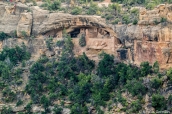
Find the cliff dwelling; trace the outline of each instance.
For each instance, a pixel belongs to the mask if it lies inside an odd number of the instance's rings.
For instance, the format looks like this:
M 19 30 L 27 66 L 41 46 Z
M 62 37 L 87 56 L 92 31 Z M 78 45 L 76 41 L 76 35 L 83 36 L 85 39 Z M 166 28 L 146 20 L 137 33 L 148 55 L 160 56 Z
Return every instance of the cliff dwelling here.
M 72 19 L 68 20 L 61 20 L 57 22 L 54 22 L 54 23 L 53 27 L 49 28 L 48 27 L 50 26 L 46 26 L 46 29 L 39 34 L 42 34 L 44 36 L 52 37 L 55 41 L 62 40 L 63 35 L 64 31 L 71 37 L 74 44 L 74 52 L 76 56 L 78 55 L 82 55 L 83 52 L 85 52 L 88 56 L 94 58 L 92 57 L 99 55 L 97 54 L 103 51 L 110 54 L 117 55 L 117 51 L 114 51 L 121 46 L 120 40 L 116 38 L 116 33 L 109 27 L 104 26 L 106 25 L 102 25 L 101 21 L 99 22 L 94 22 L 93 20 L 89 20 L 92 18 L 83 17 L 79 17 L 77 18 Z M 86 46 L 82 47 L 79 44 L 79 40 L 83 35 L 85 38 Z
M 119 41 L 115 38 L 114 33 L 111 33 L 106 30 L 102 28 L 92 27 L 78 26 L 80 27 L 68 28 L 65 29 L 67 33 L 72 39 L 72 40 L 74 43 L 74 51 L 76 55 L 80 55 L 84 52 L 89 56 L 93 56 L 98 54 L 99 52 L 104 51 L 108 53 L 113 54 L 115 53 L 115 46 L 119 46 L 120 45 Z M 53 39 L 58 40 L 62 40 L 63 34 L 63 30 L 51 30 L 44 34 L 44 35 L 53 37 Z M 79 44 L 79 40 L 82 36 L 83 35 L 84 35 L 86 43 L 86 46 L 82 47 L 82 49 L 80 45 Z

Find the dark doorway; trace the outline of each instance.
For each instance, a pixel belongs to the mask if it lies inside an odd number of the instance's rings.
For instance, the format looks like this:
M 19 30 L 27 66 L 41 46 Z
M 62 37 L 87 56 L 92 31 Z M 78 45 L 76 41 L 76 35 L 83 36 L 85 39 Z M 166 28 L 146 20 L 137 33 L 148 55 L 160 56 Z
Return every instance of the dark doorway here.
M 156 37 L 155 36 L 154 41 L 158 42 L 158 37 Z
M 117 50 L 117 51 L 119 55 L 120 60 L 126 60 L 127 58 L 127 54 L 128 50 L 126 49 L 121 49 Z
M 71 32 L 70 33 L 71 38 L 76 38 L 80 32 L 80 31 L 79 27 L 78 29 L 75 29 Z

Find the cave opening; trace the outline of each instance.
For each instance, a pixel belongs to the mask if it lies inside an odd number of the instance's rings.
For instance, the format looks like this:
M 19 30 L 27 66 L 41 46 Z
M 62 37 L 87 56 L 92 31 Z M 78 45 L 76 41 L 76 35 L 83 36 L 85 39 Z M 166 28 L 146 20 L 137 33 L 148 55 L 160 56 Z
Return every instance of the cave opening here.
M 106 30 L 107 34 L 106 35 L 110 36 L 110 33 L 107 31 Z
M 110 33 L 109 32 L 105 30 L 104 32 L 104 36 L 107 38 L 110 38 Z
M 158 41 L 158 37 L 155 37 L 154 39 L 157 43 Z
M 70 33 L 71 38 L 77 38 L 78 34 L 80 33 L 80 29 L 78 28 L 76 29 L 75 29 L 71 32 Z
M 119 53 L 119 58 L 122 60 L 126 60 L 127 58 L 127 52 L 129 52 L 125 49 L 121 49 L 116 51 Z

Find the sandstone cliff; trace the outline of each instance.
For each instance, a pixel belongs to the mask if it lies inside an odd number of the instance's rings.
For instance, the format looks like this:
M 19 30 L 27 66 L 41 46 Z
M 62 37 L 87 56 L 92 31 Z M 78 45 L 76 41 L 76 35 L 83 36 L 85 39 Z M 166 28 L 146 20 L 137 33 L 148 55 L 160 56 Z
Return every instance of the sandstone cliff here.
M 172 30 L 171 21 L 172 21 L 170 17 L 171 13 L 171 5 L 167 5 L 163 4 L 158 6 L 153 10 L 147 10 L 142 8 L 140 9 L 138 25 L 115 25 L 114 28 L 115 33 L 117 33 L 117 38 L 119 38 L 123 44 L 123 46 L 128 50 L 128 60 L 129 60 L 135 64 L 139 65 L 140 63 L 144 61 L 148 61 L 153 64 L 156 60 L 160 63 L 162 68 L 167 68 L 171 66 L 171 41 L 172 37 L 171 30 Z
M 106 24 L 104 20 L 97 16 L 88 16 L 82 15 L 74 16 L 69 14 L 57 13 L 56 12 L 52 13 L 46 10 L 41 9 L 37 6 L 31 6 L 31 7 L 21 3 L 17 3 L 16 5 L 8 5 L 4 3 L 0 3 L 0 30 L 10 35 L 15 33 L 17 33 L 17 37 L 21 38 L 25 36 L 34 36 L 38 38 L 52 37 L 56 39 L 54 41 L 60 40 L 62 36 L 62 32 L 64 29 L 68 33 L 72 35 L 79 38 L 82 34 L 86 34 L 87 47 L 81 48 L 77 45 L 78 39 L 72 39 L 75 43 L 75 51 L 76 55 L 86 52 L 90 57 L 93 57 L 102 50 L 115 55 L 119 59 L 127 62 L 132 63 L 139 65 L 142 61 L 148 61 L 153 64 L 156 60 L 160 63 L 162 68 L 170 67 L 172 61 L 171 50 L 171 42 L 172 36 L 171 32 L 172 28 L 171 21 L 171 5 L 167 5 L 163 4 L 158 6 L 153 10 L 149 11 L 145 9 L 140 9 L 139 20 L 139 25 L 116 25 L 111 27 Z M 166 22 L 161 22 L 162 18 L 166 19 Z
M 171 17 L 170 19 L 171 11 L 171 5 L 161 5 L 152 11 L 140 10 L 140 19 L 138 25 L 124 25 L 120 24 L 114 26 L 106 24 L 105 20 L 104 20 L 98 16 L 93 16 L 79 15 L 75 16 L 68 14 L 54 12 L 50 12 L 42 9 L 37 6 L 31 6 L 31 7 L 21 3 L 17 3 L 16 6 L 12 5 L 8 5 L 0 2 L 0 30 L 13 37 L 4 40 L 0 42 L 0 49 L 6 46 L 11 48 L 17 45 L 21 46 L 24 43 L 26 46 L 28 51 L 32 53 L 31 59 L 26 63 L 27 67 L 23 68 L 24 74 L 22 74 L 23 82 L 24 82 L 22 86 L 12 87 L 18 90 L 23 92 L 25 87 L 28 82 L 30 73 L 29 74 L 29 69 L 34 62 L 43 54 L 50 58 L 57 59 L 61 52 L 61 48 L 56 45 L 56 42 L 62 39 L 64 32 L 68 33 L 72 38 L 74 45 L 74 50 L 75 56 L 81 55 L 84 51 L 90 59 L 98 60 L 98 54 L 102 51 L 115 55 L 115 60 L 118 60 L 138 65 L 142 62 L 147 61 L 152 64 L 156 61 L 160 62 L 161 68 L 166 69 L 171 66 L 172 60 L 172 42 L 171 44 L 172 37 L 171 30 L 172 32 Z M 167 76 L 163 80 L 164 84 L 161 92 L 163 96 L 167 96 L 171 94 L 171 86 L 167 85 Z M 151 96 L 146 94 L 143 109 L 149 112 L 154 112 L 150 102 Z M 114 109 L 109 112 L 109 109 L 101 108 L 107 113 L 113 113 L 117 113 L 125 107 L 120 103 L 116 103 L 118 104 L 112 106 Z M 128 95 L 128 93 L 123 93 L 122 96 L 127 99 L 127 103 L 131 104 L 133 100 L 131 95 Z M 86 46 L 82 48 L 79 44 L 79 40 L 84 34 L 86 42 Z M 23 111 L 26 106 L 16 107 L 14 103 L 11 106 L 15 112 Z M 45 110 L 40 106 L 34 105 L 31 112 L 39 112 Z M 157 76 L 147 77 L 143 79 L 144 84 L 150 83 L 151 80 Z M 26 94 L 22 96 L 25 102 L 29 102 L 30 96 Z M 69 114 L 70 110 L 68 109 L 63 109 L 63 114 Z M 49 50 L 47 46 L 47 41 L 50 45 L 52 50 Z M 167 18 L 167 21 L 160 22 L 162 18 Z M 65 106 L 71 103 L 65 101 Z M 89 110 L 95 110 L 91 106 Z M 54 104 L 60 104 L 60 101 L 56 101 L 58 102 Z M 0 103 L 0 110 L 4 104 L 4 102 L 2 106 Z M 16 39 L 14 34 L 18 37 Z

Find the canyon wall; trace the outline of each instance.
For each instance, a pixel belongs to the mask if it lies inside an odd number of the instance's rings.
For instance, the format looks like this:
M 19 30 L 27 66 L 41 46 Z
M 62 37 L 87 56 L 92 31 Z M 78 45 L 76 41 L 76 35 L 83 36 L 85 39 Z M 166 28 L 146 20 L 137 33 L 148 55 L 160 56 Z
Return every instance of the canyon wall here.
M 142 25 L 153 25 L 158 23 L 159 22 L 164 21 L 161 19 L 166 19 L 167 21 L 172 22 L 172 4 L 161 4 L 159 5 L 152 10 L 146 10 L 145 8 L 141 8 L 139 14 L 139 23 L 137 24 Z
M 8 41 L 12 43 L 14 39 L 16 39 L 16 46 L 20 40 L 26 43 L 30 42 L 30 38 L 33 37 L 32 42 L 42 42 L 40 47 L 36 44 L 33 43 L 33 48 L 35 48 L 35 54 L 37 53 L 42 54 L 46 50 L 46 40 L 50 37 L 52 37 L 54 42 L 61 40 L 63 35 L 63 31 L 66 31 L 72 38 L 75 45 L 74 50 L 76 56 L 80 55 L 84 52 L 91 58 L 96 60 L 98 59 L 97 55 L 102 51 L 104 51 L 115 56 L 117 60 L 119 60 L 138 65 L 144 61 L 148 61 L 152 64 L 156 61 L 160 62 L 161 68 L 167 68 L 171 66 L 172 60 L 171 51 L 172 53 L 172 42 L 171 44 L 172 36 L 172 27 L 171 20 L 172 22 L 171 14 L 172 10 L 172 5 L 167 5 L 163 4 L 158 6 L 153 10 L 149 11 L 145 9 L 140 9 L 138 25 L 107 25 L 104 19 L 103 19 L 98 16 L 76 15 L 76 16 L 68 14 L 60 13 L 55 12 L 51 13 L 36 6 L 31 6 L 31 7 L 21 3 L 17 3 L 16 5 L 9 5 L 0 2 L 0 30 L 6 33 L 11 36 L 15 36 L 15 32 L 18 38 L 10 39 L 0 43 L 2 44 L 1 49 L 3 46 L 7 46 L 11 47 L 11 43 L 7 43 Z M 79 44 L 79 38 L 84 34 L 86 41 L 86 46 L 82 48 Z M 54 47 L 54 53 L 57 53 L 57 47 Z M 48 52 L 51 56 L 53 53 Z M 25 36 L 28 39 L 24 39 Z M 24 40 L 28 40 L 27 42 Z
M 115 25 L 114 28 L 115 33 L 117 33 L 117 38 L 119 38 L 123 44 L 123 48 L 129 50 L 127 54 L 128 59 L 127 60 L 134 64 L 139 65 L 141 62 L 146 61 L 150 62 L 152 64 L 156 61 L 160 62 L 161 68 L 166 68 L 164 69 L 171 67 L 172 59 L 171 52 L 172 54 L 172 47 L 171 43 L 172 39 L 172 20 L 171 16 L 172 10 L 172 5 L 165 4 L 161 4 L 152 10 L 147 10 L 143 8 L 140 8 L 138 25 Z
M 118 38 L 121 39 L 123 45 L 123 49 L 125 49 L 129 50 L 127 54 L 128 54 L 128 58 L 127 60 L 135 64 L 139 65 L 141 62 L 148 61 L 152 64 L 157 61 L 161 64 L 162 67 L 170 67 L 171 61 L 172 60 L 171 55 L 172 50 L 171 39 L 171 30 L 170 23 L 164 23 L 154 26 L 144 26 L 136 25 L 138 26 L 133 25 L 129 26 L 125 25 L 117 25 L 114 27 L 114 31 L 116 31 Z

